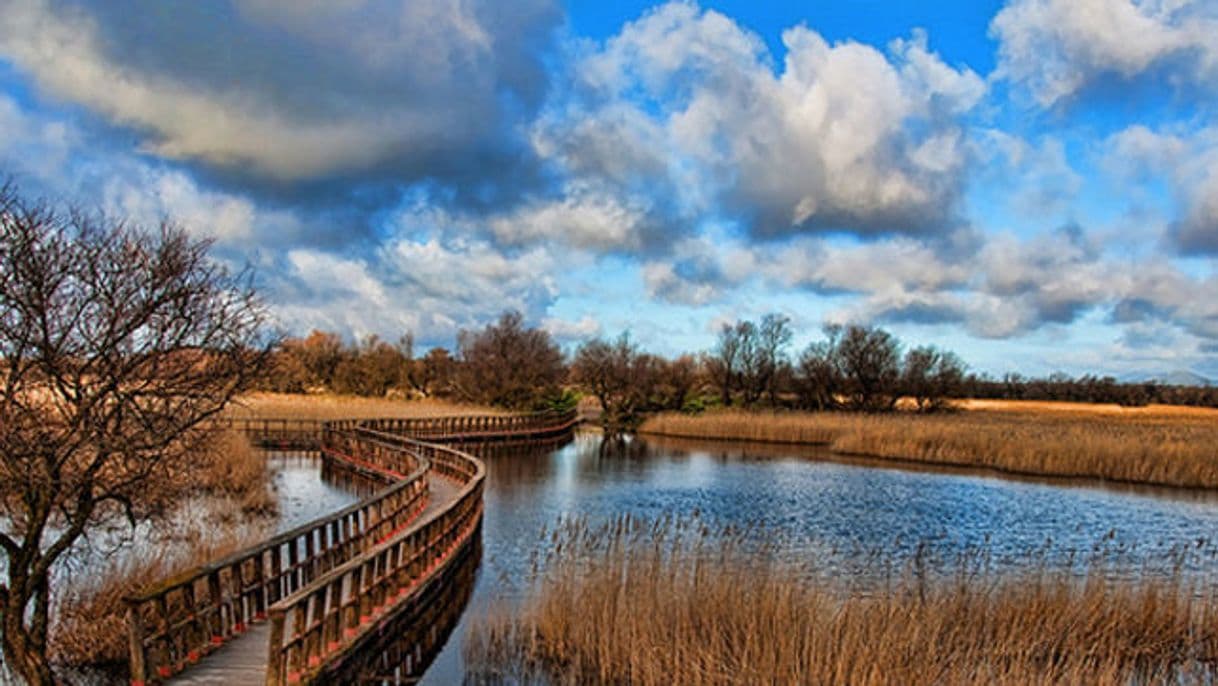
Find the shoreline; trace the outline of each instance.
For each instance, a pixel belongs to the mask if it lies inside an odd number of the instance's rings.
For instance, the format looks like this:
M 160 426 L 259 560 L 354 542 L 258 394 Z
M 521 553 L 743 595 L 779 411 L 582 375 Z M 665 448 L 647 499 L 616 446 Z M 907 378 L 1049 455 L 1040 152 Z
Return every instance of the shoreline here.
M 834 450 L 831 441 L 808 442 L 791 440 L 738 437 L 715 437 L 678 433 L 637 430 L 636 435 L 644 438 L 651 437 L 736 445 L 748 444 L 821 449 L 834 457 L 848 458 L 841 462 L 854 465 L 859 461 L 879 463 L 871 466 L 913 467 L 953 473 L 977 474 L 1042 483 L 1075 482 L 1059 485 L 1133 487 L 1169 491 L 1174 493 L 1218 496 L 1218 486 L 1196 486 L 1112 478 L 1082 473 L 1050 473 L 1014 469 L 977 463 L 940 461 L 857 452 Z
M 1000 477 L 1081 482 L 1161 489 L 1194 494 L 1218 494 L 1218 450 L 1205 447 L 1218 445 L 1218 424 L 1201 419 L 1185 422 L 1165 419 L 1148 425 L 1097 414 L 1068 415 L 1051 412 L 996 412 L 969 410 L 950 415 L 851 415 L 847 414 L 747 412 L 735 410 L 694 416 L 665 414 L 649 417 L 635 430 L 638 436 L 737 444 L 744 443 L 816 449 L 844 458 L 862 459 L 885 464 L 977 472 Z M 975 460 L 969 455 L 987 455 Z

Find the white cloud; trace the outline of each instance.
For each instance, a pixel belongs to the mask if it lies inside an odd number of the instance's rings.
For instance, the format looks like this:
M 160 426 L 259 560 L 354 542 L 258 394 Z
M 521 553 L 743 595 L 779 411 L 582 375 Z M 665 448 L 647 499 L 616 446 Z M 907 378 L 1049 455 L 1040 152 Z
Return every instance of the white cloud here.
M 999 42 L 999 65 L 996 74 L 1025 86 L 1039 105 L 1049 107 L 1072 98 L 1110 74 L 1128 81 L 1161 66 L 1176 81 L 1209 87 L 1218 71 L 1218 20 L 1207 0 L 1012 0 L 992 20 L 991 33 Z
M 586 315 L 575 321 L 571 321 L 553 317 L 547 317 L 541 321 L 541 327 L 557 339 L 570 340 L 584 340 L 601 335 L 603 330 L 601 323 L 594 316 Z
M 924 34 L 894 42 L 888 55 L 856 42 L 833 44 L 803 25 L 783 32 L 786 57 L 777 74 L 762 41 L 726 16 L 682 3 L 669 3 L 648 12 L 574 67 L 585 87 L 574 89 L 576 103 L 556 110 L 581 112 L 582 118 L 548 117 L 542 141 L 566 141 L 561 159 L 567 169 L 620 182 L 642 168 L 673 198 L 678 210 L 718 205 L 746 218 L 756 233 L 770 236 L 810 230 L 839 230 L 861 233 L 924 233 L 938 231 L 953 211 L 968 156 L 958 117 L 975 107 L 985 92 L 984 82 L 971 70 L 951 68 L 927 49 Z M 587 130 L 610 131 L 620 137 L 622 154 L 586 135 Z M 687 191 L 699 187 L 704 197 Z
M 1170 187 L 1178 206 L 1179 215 L 1171 228 L 1171 239 L 1179 250 L 1186 253 L 1218 255 L 1218 127 L 1209 127 L 1191 131 L 1155 131 L 1141 125 L 1134 125 L 1110 137 L 1103 147 L 1108 151 L 1104 165 L 1123 183 L 1129 183 L 1141 176 L 1156 179 L 1171 179 Z
M 634 251 L 642 247 L 648 219 L 646 207 L 638 205 L 627 205 L 612 195 L 595 191 L 569 188 L 559 200 L 528 203 L 505 213 L 490 217 L 487 221 L 491 233 L 502 243 L 512 245 L 549 241 L 557 241 L 581 248 L 605 251 L 616 250 Z
M 518 310 L 534 321 L 541 319 L 559 293 L 552 275 L 558 262 L 547 250 L 535 248 L 509 256 L 485 241 L 398 238 L 391 240 L 374 255 L 366 257 L 343 257 L 312 249 L 289 250 L 285 264 L 270 287 L 276 310 L 285 326 L 300 332 L 315 328 L 394 337 L 410 329 L 419 340 L 449 344 L 459 329 L 479 326 L 508 308 Z

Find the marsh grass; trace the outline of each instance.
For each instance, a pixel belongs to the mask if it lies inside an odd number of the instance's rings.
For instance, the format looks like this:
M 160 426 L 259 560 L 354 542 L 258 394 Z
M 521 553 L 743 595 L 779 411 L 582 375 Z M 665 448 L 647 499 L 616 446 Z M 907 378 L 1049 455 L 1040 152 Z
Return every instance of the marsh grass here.
M 1203 410 L 1178 411 L 1162 408 L 1128 410 L 1105 406 L 1090 409 L 1047 407 L 1041 404 L 1002 403 L 948 414 L 926 415 L 899 413 L 884 415 L 860 415 L 841 413 L 783 413 L 724 411 L 699 415 L 663 414 L 647 419 L 640 432 L 688 438 L 723 439 L 824 445 L 842 454 L 952 466 L 990 469 L 1019 475 L 1102 479 L 1132 483 L 1199 488 L 1218 488 L 1218 412 Z
M 337 419 L 379 417 L 388 418 L 436 417 L 466 414 L 503 414 L 501 410 L 483 406 L 458 403 L 437 399 L 425 399 L 409 400 L 385 398 L 373 398 L 333 394 L 251 393 L 236 399 L 228 412 L 235 417 L 262 417 L 308 419 Z
M 987 576 L 966 562 L 944 574 L 931 575 L 913 561 L 895 575 L 877 572 L 878 583 L 865 593 L 850 589 L 840 580 L 794 568 L 747 544 L 750 532 L 709 532 L 679 521 L 645 525 L 624 518 L 601 528 L 576 522 L 559 529 L 548 542 L 550 553 L 539 563 L 536 586 L 522 606 L 504 606 L 474 621 L 466 641 L 466 660 L 478 683 L 689 685 L 758 684 L 970 684 L 1212 682 L 1218 649 L 1218 607 L 1210 590 L 1183 582 L 1179 576 L 1115 582 L 1098 567 L 1081 576 L 1039 567 L 1015 576 Z
M 244 436 L 234 431 L 220 431 L 215 434 L 196 464 L 190 467 L 199 490 L 210 495 L 233 499 L 244 516 L 270 516 L 277 513 L 278 506 L 265 456 L 253 448 Z
M 243 435 L 224 430 L 211 435 L 208 444 L 190 465 L 178 465 L 176 477 L 189 481 L 200 497 L 178 505 L 175 511 L 156 525 L 130 530 L 115 522 L 113 535 L 82 550 L 83 559 L 71 562 L 72 571 L 56 589 L 55 609 L 50 642 L 53 662 L 62 669 L 86 666 L 122 667 L 127 658 L 126 608 L 122 598 L 156 582 L 263 540 L 272 530 L 278 503 L 264 456 L 252 448 Z

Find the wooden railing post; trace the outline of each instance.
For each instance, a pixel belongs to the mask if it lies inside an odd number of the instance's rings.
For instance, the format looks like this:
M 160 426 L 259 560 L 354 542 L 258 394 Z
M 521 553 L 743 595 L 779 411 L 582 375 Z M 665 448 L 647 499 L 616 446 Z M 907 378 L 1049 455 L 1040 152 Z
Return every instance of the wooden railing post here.
M 128 600 L 127 605 L 127 618 L 129 646 L 131 682 L 131 686 L 146 686 L 148 678 L 144 640 L 144 628 L 139 603 Z
M 285 619 L 284 612 L 280 610 L 270 612 L 270 632 L 268 644 L 266 678 L 265 682 L 266 686 L 284 686 L 287 681 L 284 671 L 285 666 L 282 651 Z

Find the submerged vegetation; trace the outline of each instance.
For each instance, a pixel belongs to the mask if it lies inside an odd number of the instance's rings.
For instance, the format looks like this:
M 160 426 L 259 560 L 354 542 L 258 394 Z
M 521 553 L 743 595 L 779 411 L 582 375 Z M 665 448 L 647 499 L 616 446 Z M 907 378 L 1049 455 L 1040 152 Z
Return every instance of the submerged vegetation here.
M 747 683 L 892 684 L 1162 683 L 1212 680 L 1218 655 L 1218 604 L 1211 588 L 1199 588 L 1177 577 L 1144 579 L 1135 584 L 1110 579 L 1100 565 L 1080 576 L 1038 567 L 1011 577 L 989 578 L 966 560 L 940 574 L 930 574 L 915 561 L 900 570 L 876 569 L 874 585 L 861 591 L 814 569 L 794 569 L 774 556 L 747 549 L 740 531 L 710 532 L 688 521 L 649 523 L 624 518 L 597 529 L 579 521 L 559 527 L 532 594 L 521 607 L 505 607 L 475 622 L 466 643 L 466 658 L 477 681 L 488 683 L 707 685 Z
M 821 444 L 839 453 L 951 466 L 983 468 L 1024 475 L 1090 478 L 1179 487 L 1218 488 L 1218 411 L 1177 408 L 1112 408 L 1107 412 L 1064 411 L 1039 405 L 1003 404 L 997 409 L 963 411 L 946 415 L 912 416 L 908 414 L 860 415 L 844 413 L 790 413 L 723 411 L 695 415 L 668 413 L 649 418 L 641 428 L 641 432 L 678 437 Z

